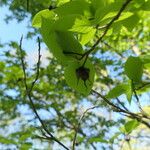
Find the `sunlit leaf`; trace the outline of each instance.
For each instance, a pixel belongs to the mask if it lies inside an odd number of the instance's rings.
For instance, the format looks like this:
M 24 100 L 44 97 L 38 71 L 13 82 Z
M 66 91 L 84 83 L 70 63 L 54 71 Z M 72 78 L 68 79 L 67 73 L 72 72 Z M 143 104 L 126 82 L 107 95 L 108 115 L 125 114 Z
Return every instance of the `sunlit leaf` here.
M 0 136 L 0 143 L 5 144 L 17 144 L 17 142 L 15 140 L 6 138 L 7 137 Z
M 148 0 L 142 5 L 141 9 L 142 9 L 146 11 L 150 11 L 150 1 Z
M 125 68 L 125 73 L 129 78 L 130 79 L 134 81 L 135 82 L 141 82 L 141 80 L 143 72 L 143 64 L 139 57 L 136 57 L 130 56 L 127 60 L 125 64 L 124 70 Z
M 87 43 L 93 39 L 95 35 L 96 29 L 91 29 L 89 32 L 81 34 L 79 37 L 80 37 L 80 43 L 83 45 L 87 44 Z
M 44 41 L 50 50 L 53 54 L 58 60 L 61 63 L 66 65 L 67 63 L 68 65 L 68 61 L 72 61 L 72 57 L 69 57 L 71 56 L 63 53 L 65 52 L 70 52 L 81 53 L 82 49 L 81 45 L 79 43 L 74 37 L 71 33 L 65 32 L 59 32 L 54 30 L 50 27 L 51 25 L 51 21 L 47 19 L 43 19 L 41 30 L 41 33 Z M 71 55 L 74 57 L 77 55 Z
M 20 150 L 30 149 L 32 147 L 32 143 L 25 143 L 21 145 Z
M 147 64 L 150 63 L 150 55 L 148 54 L 146 55 L 141 55 L 140 58 L 143 64 Z
M 55 30 L 62 31 L 70 31 L 80 33 L 86 33 L 90 31 L 92 27 L 91 26 L 90 22 L 86 18 L 82 16 L 77 14 L 75 14 L 71 15 L 73 14 L 65 16 L 64 16 L 60 18 L 56 21 L 55 20 L 54 26 Z
M 91 15 L 90 4 L 85 0 L 80 0 L 76 1 L 71 1 L 62 5 L 56 9 L 54 10 L 58 15 L 59 16 L 66 16 L 72 14 L 76 14 L 85 15 L 86 17 L 90 17 Z
M 44 18 L 51 19 L 49 18 L 53 19 L 55 17 L 55 13 L 54 12 L 49 10 L 50 9 L 46 9 L 44 10 L 43 10 L 37 13 L 34 17 L 32 21 L 32 25 L 33 27 L 37 27 L 37 28 L 41 27 L 42 22 L 42 18 Z
M 140 17 L 136 14 L 134 14 L 129 17 L 122 21 L 122 24 L 129 30 L 127 31 L 132 31 L 134 27 L 136 27 L 138 22 L 140 21 Z
M 110 90 L 106 96 L 108 98 L 113 99 L 111 98 L 116 98 L 121 95 L 124 94 L 127 96 L 127 100 L 128 100 L 130 104 L 131 100 L 133 91 L 132 92 L 131 84 L 126 84 L 122 83 L 124 84 L 120 84 L 115 87 L 114 88 Z
M 130 121 L 129 121 L 124 125 L 125 129 L 126 132 L 129 133 L 138 127 L 140 124 L 137 120 L 132 120 Z

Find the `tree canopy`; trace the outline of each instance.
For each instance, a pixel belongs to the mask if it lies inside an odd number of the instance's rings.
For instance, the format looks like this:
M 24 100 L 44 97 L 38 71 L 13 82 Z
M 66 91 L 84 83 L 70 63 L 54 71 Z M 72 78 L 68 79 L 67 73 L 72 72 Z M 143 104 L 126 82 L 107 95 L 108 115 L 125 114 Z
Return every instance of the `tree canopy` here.
M 39 149 L 58 150 L 62 149 L 71 150 L 80 149 L 99 150 L 104 149 L 108 150 L 119 149 L 126 150 L 130 149 L 137 150 L 150 148 L 149 132 L 150 126 L 150 98 L 149 94 L 150 86 L 150 12 L 150 0 L 56 0 L 30 0 L 23 1 L 19 0 L 0 0 L 0 7 L 6 6 L 12 13 L 4 18 L 7 23 L 14 19 L 21 23 L 27 17 L 29 21 L 28 28 L 29 32 L 16 41 L 13 40 L 6 44 L 2 42 L 0 56 L 0 116 L 1 120 L 0 125 L 0 149 Z M 30 67 L 30 62 L 26 61 L 27 53 L 23 46 L 25 45 L 24 38 L 31 39 L 37 37 L 37 60 L 34 66 Z M 43 65 L 41 60 L 43 53 L 42 46 L 45 42 L 49 54 L 46 59 L 49 64 Z

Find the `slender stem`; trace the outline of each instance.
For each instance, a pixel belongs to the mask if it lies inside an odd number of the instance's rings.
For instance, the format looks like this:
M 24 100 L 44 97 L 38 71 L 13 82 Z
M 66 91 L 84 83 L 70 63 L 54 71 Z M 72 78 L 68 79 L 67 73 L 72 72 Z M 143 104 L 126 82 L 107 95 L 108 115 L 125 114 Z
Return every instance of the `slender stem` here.
M 146 86 L 150 85 L 150 82 L 146 83 L 139 87 L 134 90 L 139 90 L 145 87 Z
M 117 111 L 120 112 L 122 112 L 124 115 L 133 119 L 135 119 L 140 122 L 144 124 L 145 125 L 150 129 L 150 124 L 143 119 L 141 118 L 143 117 L 148 119 L 150 119 L 146 117 L 148 116 L 142 116 L 144 115 L 141 116 L 132 112 L 128 111 L 125 110 L 117 106 L 108 100 L 107 98 L 96 91 L 94 90 L 92 90 L 92 93 L 96 93 L 94 94 L 98 95 L 98 97 L 102 98 L 104 101 Z
M 138 106 L 143 116 L 145 116 L 149 118 L 149 116 L 147 114 L 142 108 L 139 98 L 135 89 L 135 87 L 133 81 L 132 82 L 132 89 L 136 99 L 137 103 Z
M 105 27 L 105 31 L 103 33 L 98 39 L 95 43 L 91 48 L 91 49 L 86 52 L 82 55 L 82 58 L 86 56 L 87 54 L 87 56 L 94 50 L 95 50 L 96 47 L 101 41 L 107 33 L 112 24 L 118 19 L 120 18 L 118 17 L 120 17 L 122 13 L 125 9 L 127 6 L 132 0 L 126 0 L 126 1 L 122 6 L 116 15 Z
M 77 55 L 82 56 L 82 54 L 74 52 L 67 52 L 63 51 L 64 54 L 71 55 Z
M 99 106 L 93 106 L 89 108 L 84 111 L 80 118 L 77 126 L 75 130 L 75 135 L 74 136 L 73 143 L 72 150 L 75 150 L 75 147 L 77 135 L 80 127 L 80 125 L 83 119 L 87 112 L 91 110 L 92 109 L 94 109 L 98 107 Z
M 37 111 L 33 101 L 31 97 L 33 96 L 31 96 L 32 94 L 32 90 L 37 80 L 38 80 L 39 74 L 40 60 L 41 56 L 40 51 L 41 47 L 40 46 L 40 41 L 38 37 L 38 47 L 39 45 L 38 53 L 38 57 L 39 55 L 37 65 L 37 70 L 35 79 L 32 83 L 30 88 L 28 87 L 27 82 L 26 68 L 25 67 L 24 58 L 23 54 L 22 45 L 23 35 L 20 40 L 20 55 L 22 68 L 24 76 L 24 83 L 26 91 L 26 93 L 27 95 L 33 110 L 36 116 L 40 122 L 44 130 L 49 136 L 45 136 L 50 140 L 53 140 L 63 147 L 64 149 L 69 150 L 68 148 L 55 137 L 54 136 L 51 132 L 50 133 L 43 121 L 40 117 Z
M 120 100 L 119 98 L 116 98 L 117 102 L 127 111 L 129 111 L 125 106 Z
M 27 7 L 27 11 L 29 11 L 29 0 L 26 0 L 27 5 L 26 3 Z

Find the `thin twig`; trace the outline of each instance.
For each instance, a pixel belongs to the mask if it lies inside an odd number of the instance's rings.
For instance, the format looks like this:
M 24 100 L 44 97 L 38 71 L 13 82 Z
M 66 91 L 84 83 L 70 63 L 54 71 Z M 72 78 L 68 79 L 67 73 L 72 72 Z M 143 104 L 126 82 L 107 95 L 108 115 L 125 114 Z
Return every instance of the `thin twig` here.
M 138 106 L 141 112 L 141 113 L 145 114 L 145 112 L 144 112 L 140 103 L 139 97 L 138 96 L 134 88 L 133 91 L 133 92 L 135 96 L 137 103 Z
M 22 45 L 23 35 L 20 40 L 20 56 L 22 68 L 24 76 L 24 83 L 26 91 L 26 93 L 27 95 L 33 110 L 36 116 L 40 122 L 44 130 L 49 136 L 45 136 L 48 138 L 46 139 L 53 140 L 63 147 L 64 149 L 69 150 L 68 148 L 55 137 L 54 137 L 52 133 L 50 132 L 49 131 L 43 121 L 40 117 L 37 111 L 35 106 L 34 105 L 32 98 L 32 90 L 35 84 L 38 79 L 39 75 L 40 59 L 41 58 L 40 49 L 41 49 L 40 46 L 40 41 L 38 37 L 38 47 L 39 45 L 38 53 L 38 57 L 39 55 L 37 65 L 37 70 L 35 79 L 32 83 L 30 88 L 28 87 L 27 80 L 26 70 L 24 60 L 23 52 L 22 47 Z
M 150 139 L 150 136 L 146 135 L 140 135 L 136 136 L 131 136 L 131 138 L 137 138 L 135 139 L 140 138 L 146 138 Z
M 119 112 L 124 113 L 122 114 L 133 119 L 135 119 L 140 122 L 144 124 L 150 129 L 150 124 L 144 120 L 143 121 L 142 117 L 148 119 L 150 119 L 146 116 L 141 115 L 143 116 L 141 116 L 132 112 L 128 111 L 125 110 L 117 106 L 108 100 L 107 98 L 96 91 L 94 90 L 92 90 L 92 93 L 96 94 L 97 96 L 101 98 L 114 109 Z
M 132 89 L 136 99 L 137 103 L 138 106 L 143 116 L 147 116 L 148 118 L 148 116 L 144 111 L 142 108 L 142 106 L 141 106 L 139 98 L 135 89 L 135 87 L 133 81 L 132 82 Z
M 36 138 L 43 140 L 48 140 L 47 137 L 43 137 L 38 135 L 35 135 L 35 139 Z
M 94 90 L 92 90 L 92 93 L 94 93 L 100 97 L 108 104 L 118 111 L 121 112 L 126 113 L 126 110 L 123 109 L 117 106 L 111 102 L 109 102 L 111 101 L 107 99 L 107 98 L 96 91 Z
M 89 108 L 84 111 L 79 120 L 78 124 L 76 128 L 74 137 L 73 142 L 72 150 L 75 150 L 76 140 L 77 136 L 80 126 L 81 123 L 83 119 L 87 112 L 98 107 L 99 106 L 93 106 Z
M 73 55 L 71 54 L 76 55 L 82 56 L 82 54 L 74 52 L 67 52 L 63 51 L 63 54 L 69 55 Z
M 32 83 L 30 89 L 30 94 L 31 92 L 33 89 L 33 88 L 39 77 L 40 65 L 40 60 L 41 58 L 40 49 L 41 51 L 40 40 L 38 36 L 38 60 L 36 68 L 36 75 L 35 79 Z
M 116 98 L 117 102 L 127 111 L 129 111 L 125 106 L 120 100 L 119 98 Z
M 106 25 L 105 30 L 103 33 L 98 39 L 95 43 L 91 48 L 91 49 L 86 52 L 82 55 L 81 59 L 86 56 L 87 58 L 88 56 L 96 47 L 101 41 L 107 33 L 112 24 L 117 20 L 118 20 L 122 13 L 125 9 L 127 6 L 132 0 L 126 0 L 126 1 L 122 6 L 115 17 Z
M 146 83 L 139 87 L 134 90 L 141 90 L 142 88 L 146 88 L 144 87 L 150 85 L 150 82 Z
M 29 0 L 26 0 L 27 5 L 26 3 L 27 7 L 27 11 L 29 11 Z

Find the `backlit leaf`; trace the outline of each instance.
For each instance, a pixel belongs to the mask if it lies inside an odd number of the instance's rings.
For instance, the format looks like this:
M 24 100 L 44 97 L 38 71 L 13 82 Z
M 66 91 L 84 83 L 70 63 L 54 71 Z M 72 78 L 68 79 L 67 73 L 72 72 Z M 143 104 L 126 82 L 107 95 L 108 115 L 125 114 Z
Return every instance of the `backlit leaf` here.
M 68 55 L 64 54 L 64 52 L 69 52 L 82 53 L 82 47 L 79 42 L 75 39 L 72 33 L 66 32 L 60 32 L 56 31 L 51 28 L 51 20 L 45 19 L 43 19 L 42 26 L 40 30 L 44 41 L 50 50 L 53 54 L 58 60 L 61 64 L 67 65 L 68 63 L 68 61 L 72 61 L 74 59 L 71 59 L 77 56 L 73 54 L 71 58 L 70 56 L 72 55 Z
M 125 129 L 126 132 L 129 133 L 133 130 L 137 128 L 138 127 L 140 123 L 136 120 L 132 120 L 130 121 L 129 121 L 124 125 Z
M 125 68 L 125 73 L 129 78 L 130 79 L 134 81 L 135 82 L 141 82 L 141 80 L 143 72 L 143 64 L 139 57 L 136 57 L 130 56 L 127 60 L 125 64 L 124 70 Z
M 32 21 L 32 25 L 33 27 L 37 27 L 37 28 L 41 27 L 42 22 L 42 18 L 44 18 L 51 19 L 49 18 L 53 19 L 55 17 L 55 13 L 54 12 L 49 10 L 50 9 L 46 9 L 44 10 L 43 10 L 37 13 L 34 17 Z
M 106 96 L 108 98 L 113 99 L 111 98 L 116 98 L 121 95 L 124 94 L 126 95 L 127 99 L 129 102 L 130 103 L 131 103 L 132 93 L 133 93 L 130 82 L 129 84 L 122 84 L 118 85 L 111 90 L 109 92 Z

